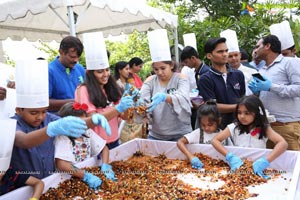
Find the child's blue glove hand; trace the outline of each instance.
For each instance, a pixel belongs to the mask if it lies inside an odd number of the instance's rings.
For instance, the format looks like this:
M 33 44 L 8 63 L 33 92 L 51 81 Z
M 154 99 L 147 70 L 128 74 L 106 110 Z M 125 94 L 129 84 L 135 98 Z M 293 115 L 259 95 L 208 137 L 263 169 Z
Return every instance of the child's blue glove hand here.
M 193 157 L 191 161 L 192 168 L 197 169 L 201 169 L 203 166 L 203 164 L 198 157 Z
M 264 178 L 264 179 L 268 179 L 271 178 L 263 173 L 263 172 L 270 164 L 268 160 L 264 157 L 262 158 L 261 158 L 255 161 L 252 166 L 255 174 L 256 174 Z
M 121 99 L 119 104 L 115 107 L 118 112 L 120 113 L 124 112 L 129 108 L 133 107 L 134 102 L 133 101 L 133 97 L 131 96 L 123 96 Z
M 104 116 L 97 113 L 98 114 L 93 114 L 92 116 L 92 120 L 93 124 L 101 126 L 105 131 L 108 136 L 111 136 L 111 131 L 110 126 L 107 120 Z
M 70 116 L 62 118 L 61 118 L 48 124 L 47 130 L 46 132 L 49 137 L 53 137 L 55 136 L 62 135 L 74 137 L 76 138 L 79 137 L 86 132 L 87 128 L 86 122 L 78 117 Z
M 258 94 L 259 92 L 258 88 L 257 87 L 256 82 L 253 78 L 248 84 L 248 88 L 252 91 L 253 94 Z
M 226 160 L 227 160 L 230 166 L 231 170 L 231 171 L 235 171 L 237 169 L 242 165 L 243 165 L 243 161 L 238 157 L 231 152 L 229 152 L 226 156 Z
M 252 78 L 256 81 L 256 88 L 260 91 L 269 91 L 272 85 L 272 84 L 271 80 L 270 80 L 264 76 L 263 75 L 264 81 L 259 79 L 255 77 Z
M 115 175 L 112 169 L 112 166 L 106 163 L 103 163 L 101 167 L 101 172 L 103 172 L 105 174 L 106 178 L 112 180 L 112 181 L 116 181 L 117 179 L 115 176 Z
M 96 189 L 100 187 L 102 183 L 102 180 L 98 177 L 88 172 L 85 172 L 84 174 L 83 181 L 89 185 L 89 188 L 94 189 Z
M 149 107 L 148 108 L 147 112 L 152 112 L 157 106 L 158 105 L 163 102 L 165 102 L 167 98 L 167 94 L 165 93 L 159 92 L 155 94 L 151 99 L 152 101 Z

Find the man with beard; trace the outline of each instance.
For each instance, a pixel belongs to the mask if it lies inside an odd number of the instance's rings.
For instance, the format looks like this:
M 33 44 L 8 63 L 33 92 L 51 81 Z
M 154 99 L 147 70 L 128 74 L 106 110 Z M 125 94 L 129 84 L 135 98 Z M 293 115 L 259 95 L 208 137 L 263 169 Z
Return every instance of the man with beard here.
M 259 97 L 270 114 L 275 116 L 276 122 L 271 123 L 271 127 L 283 137 L 288 142 L 288 150 L 300 150 L 300 97 L 300 67 L 299 69 L 300 61 L 298 58 L 284 57 L 281 53 L 281 44 L 277 36 L 273 35 L 269 35 L 260 39 L 256 44 L 254 52 L 258 58 L 266 61 L 266 65 L 258 71 L 262 75 L 263 81 L 255 77 L 252 79 L 248 85 L 254 94 L 259 94 Z M 274 145 L 268 141 L 267 148 L 273 148 Z

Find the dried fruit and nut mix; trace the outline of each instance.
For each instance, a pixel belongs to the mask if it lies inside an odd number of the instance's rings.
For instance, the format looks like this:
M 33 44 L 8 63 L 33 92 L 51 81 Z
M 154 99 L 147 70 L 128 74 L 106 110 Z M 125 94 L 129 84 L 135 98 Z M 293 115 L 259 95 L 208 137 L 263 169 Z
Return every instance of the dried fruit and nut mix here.
M 138 94 L 133 98 L 134 104 L 135 106 L 127 109 L 127 120 L 132 123 L 138 116 L 137 115 L 142 118 L 146 117 L 146 113 L 147 107 L 146 103 L 142 100 L 140 94 Z M 134 91 L 136 88 L 135 86 L 131 86 L 131 87 L 128 94 L 124 94 L 124 96 L 132 96 Z
M 221 160 L 212 158 L 203 154 L 195 154 L 204 164 L 204 171 L 199 171 L 190 167 L 190 163 L 186 160 L 169 159 L 163 154 L 156 157 L 147 156 L 138 150 L 130 159 L 123 161 L 114 161 L 111 164 L 118 180 L 115 182 L 105 179 L 104 175 L 100 172 L 99 167 L 90 167 L 84 169 L 100 177 L 103 182 L 100 190 L 90 190 L 88 186 L 82 181 L 76 178 L 72 178 L 61 183 L 57 189 L 51 188 L 40 198 L 43 199 L 131 199 L 217 199 L 244 199 L 257 196 L 259 194 L 250 194 L 246 187 L 258 185 L 268 181 L 254 174 L 252 168 L 252 162 L 245 160 L 245 164 L 234 173 L 220 173 L 229 170 L 228 164 Z M 191 173 L 201 179 L 209 177 L 211 182 L 218 182 L 223 181 L 225 184 L 216 189 L 204 189 L 190 185 L 178 178 L 178 175 L 190 174 Z M 279 175 L 274 169 L 271 174 L 272 178 Z

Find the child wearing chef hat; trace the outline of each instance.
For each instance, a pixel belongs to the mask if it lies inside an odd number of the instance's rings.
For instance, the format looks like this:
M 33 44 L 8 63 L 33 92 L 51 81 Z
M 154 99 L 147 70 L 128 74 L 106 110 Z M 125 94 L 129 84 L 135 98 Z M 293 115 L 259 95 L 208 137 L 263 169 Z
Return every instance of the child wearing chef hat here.
M 17 101 L 16 108 L 16 113 L 12 118 L 17 120 L 16 133 L 16 137 L 12 154 L 11 163 L 15 168 L 30 172 L 34 176 L 38 178 L 43 178 L 50 175 L 55 170 L 54 161 L 54 137 L 58 135 L 68 135 L 74 137 L 79 137 L 84 133 L 87 128 L 87 125 L 92 126 L 94 124 L 105 126 L 107 122 L 104 117 L 99 115 L 93 116 L 85 121 L 72 116 L 59 119 L 59 117 L 46 111 L 49 105 L 48 88 L 48 68 L 47 61 L 43 60 L 27 59 L 16 61 L 16 97 Z M 106 131 L 110 132 L 109 126 Z
M 31 196 L 30 200 L 34 200 L 39 199 L 43 191 L 44 187 L 44 183 L 40 180 L 23 171 L 18 171 L 22 169 L 17 170 L 10 165 L 12 150 L 14 142 L 15 136 L 16 121 L 11 119 L 4 119 L 0 121 L 0 126 L 5 128 L 0 129 L 0 187 L 0 196 L 13 190 L 23 186 L 28 185 L 33 187 L 33 192 Z
M 189 94 L 190 92 L 190 86 L 188 78 L 185 75 L 175 72 L 174 64 L 171 59 L 171 55 L 169 47 L 169 43 L 166 29 L 158 29 L 153 31 L 148 32 L 148 39 L 152 62 L 152 67 L 155 74 L 146 79 L 140 91 L 143 99 L 147 102 L 151 102 L 148 108 L 147 112 L 149 112 L 152 117 L 149 123 L 149 133 L 148 138 L 157 140 L 176 141 L 183 136 L 183 135 L 192 131 L 191 122 L 191 106 Z

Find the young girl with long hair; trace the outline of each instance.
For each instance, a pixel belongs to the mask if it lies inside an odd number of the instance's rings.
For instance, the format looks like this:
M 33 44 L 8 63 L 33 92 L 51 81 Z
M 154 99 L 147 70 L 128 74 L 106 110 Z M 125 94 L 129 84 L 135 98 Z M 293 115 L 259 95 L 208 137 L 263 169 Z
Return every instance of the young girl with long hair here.
M 269 178 L 263 172 L 270 164 L 274 160 L 284 152 L 287 148 L 287 142 L 278 133 L 273 130 L 268 122 L 264 106 L 259 98 L 253 95 L 241 98 L 237 105 L 235 112 L 235 117 L 236 119 L 234 123 L 230 124 L 219 134 L 212 139 L 212 144 L 216 150 L 226 157 L 232 171 L 236 170 L 243 164 L 242 160 L 231 152 L 230 152 L 222 145 L 222 141 L 230 137 L 234 146 L 246 147 L 259 148 L 266 148 L 266 142 L 268 138 L 270 140 L 276 144 L 272 152 L 268 156 L 260 158 L 253 163 L 253 169 L 256 174 L 265 178 Z
M 221 130 L 219 128 L 221 120 L 221 117 L 216 105 L 216 104 L 213 100 L 209 100 L 203 105 L 198 109 L 197 114 L 199 122 L 200 128 L 197 129 L 185 135 L 180 139 L 178 140 L 177 145 L 181 152 L 183 152 L 191 163 L 192 167 L 192 168 L 201 169 L 203 166 L 203 164 L 198 157 L 196 157 L 187 149 L 186 144 L 210 144 L 213 137 L 220 133 Z

